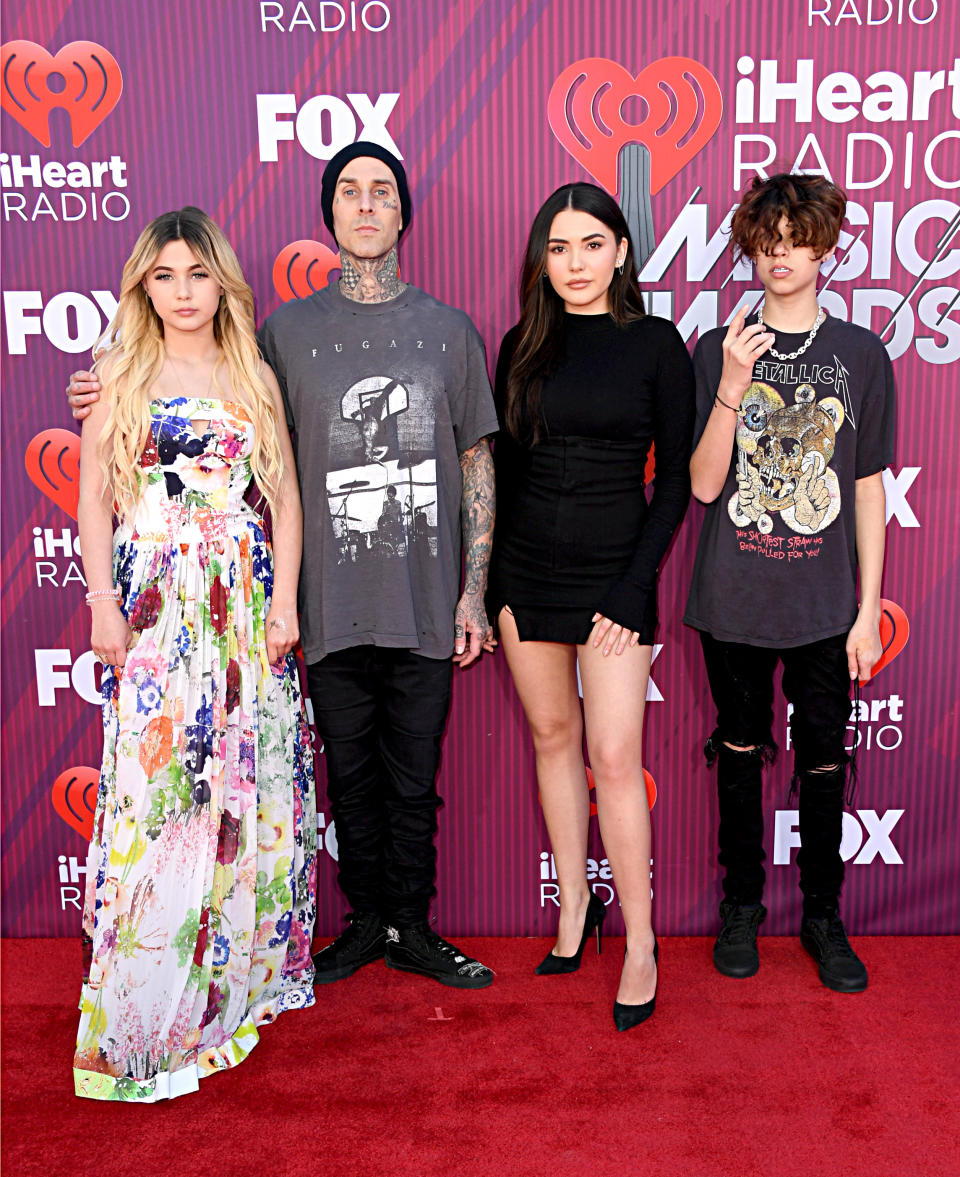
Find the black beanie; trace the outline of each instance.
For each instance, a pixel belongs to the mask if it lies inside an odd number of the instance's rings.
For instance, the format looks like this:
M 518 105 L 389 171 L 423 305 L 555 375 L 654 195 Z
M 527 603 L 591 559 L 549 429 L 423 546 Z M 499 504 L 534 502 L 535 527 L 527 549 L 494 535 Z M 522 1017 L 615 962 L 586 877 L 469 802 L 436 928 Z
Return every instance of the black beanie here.
M 390 168 L 396 181 L 401 211 L 401 236 L 408 226 L 412 215 L 412 207 L 406 175 L 401 161 L 391 152 L 378 144 L 368 141 L 359 141 L 347 145 L 333 156 L 323 172 L 321 190 L 321 209 L 324 222 L 331 234 L 335 236 L 333 224 L 333 200 L 337 182 L 346 165 L 352 160 L 359 157 L 371 157 L 379 160 Z

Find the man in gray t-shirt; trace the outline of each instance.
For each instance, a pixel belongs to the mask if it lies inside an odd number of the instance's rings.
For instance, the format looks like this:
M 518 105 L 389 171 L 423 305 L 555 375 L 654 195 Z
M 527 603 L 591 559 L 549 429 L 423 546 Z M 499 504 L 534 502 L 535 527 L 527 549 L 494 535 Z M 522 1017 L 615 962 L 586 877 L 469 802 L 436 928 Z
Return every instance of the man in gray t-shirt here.
M 495 428 L 482 342 L 469 318 L 410 285 L 384 303 L 354 303 L 337 285 L 283 306 L 268 319 L 260 334 L 261 348 L 281 384 L 294 437 L 304 513 L 304 545 L 300 589 L 301 634 L 306 663 L 318 663 L 332 653 L 362 644 L 412 650 L 428 658 L 449 659 L 454 650 L 454 615 L 460 590 L 462 473 L 461 456 Z
M 336 154 L 324 171 L 321 198 L 324 220 L 338 242 L 342 266 L 340 284 L 278 308 L 261 329 L 261 349 L 279 379 L 294 436 L 304 515 L 304 548 L 300 587 L 301 631 L 316 726 L 325 750 L 329 798 L 337 830 L 340 884 L 352 908 L 347 930 L 314 957 L 317 984 L 335 981 L 384 956 L 389 967 L 424 974 L 452 987 L 479 988 L 490 984 L 493 972 L 438 936 L 426 922 L 435 878 L 436 784 L 440 745 L 449 707 L 452 661 L 466 667 L 494 642 L 483 604 L 494 516 L 493 466 L 486 436 L 497 429 L 482 343 L 469 317 L 398 279 L 397 242 L 412 212 L 401 162 L 377 144 L 360 142 Z M 461 541 L 466 569 L 464 592 L 460 595 Z

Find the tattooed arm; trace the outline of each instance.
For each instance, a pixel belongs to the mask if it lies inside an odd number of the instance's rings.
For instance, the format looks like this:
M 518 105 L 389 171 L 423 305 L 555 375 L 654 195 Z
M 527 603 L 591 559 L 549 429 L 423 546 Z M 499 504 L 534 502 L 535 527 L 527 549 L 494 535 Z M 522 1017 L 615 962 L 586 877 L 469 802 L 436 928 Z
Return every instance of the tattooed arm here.
M 362 258 L 340 247 L 341 270 L 340 291 L 346 297 L 355 301 L 367 303 L 387 301 L 401 294 L 407 285 L 400 280 L 397 250 L 395 245 L 386 255 L 372 258 Z
M 477 659 L 484 649 L 491 653 L 496 645 L 484 605 L 495 518 L 494 468 L 488 440 L 483 438 L 459 456 L 463 478 L 461 513 L 465 559 L 465 587 L 455 612 L 455 650 L 454 661 L 464 668 Z

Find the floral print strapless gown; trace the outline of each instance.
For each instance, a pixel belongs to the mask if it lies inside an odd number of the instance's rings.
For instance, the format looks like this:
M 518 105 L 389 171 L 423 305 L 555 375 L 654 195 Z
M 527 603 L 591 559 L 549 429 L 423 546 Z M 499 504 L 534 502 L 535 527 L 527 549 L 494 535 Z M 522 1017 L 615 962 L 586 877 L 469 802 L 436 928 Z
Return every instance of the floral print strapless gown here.
M 242 498 L 249 484 L 253 425 L 240 403 L 181 397 L 151 401 L 152 433 L 140 461 L 146 485 L 133 517 L 122 520 L 114 536 L 114 573 L 124 611 L 137 640 L 123 668 L 103 668 L 104 753 L 87 875 L 83 929 L 88 955 L 74 1068 L 76 1094 L 93 1098 L 151 1101 L 196 1089 L 199 1078 L 242 1061 L 259 1039 L 257 1027 L 289 1009 L 313 1005 L 310 943 L 316 908 L 316 803 L 311 743 L 292 654 L 274 667 L 267 663 L 264 625 L 272 591 L 272 557 L 261 518 Z

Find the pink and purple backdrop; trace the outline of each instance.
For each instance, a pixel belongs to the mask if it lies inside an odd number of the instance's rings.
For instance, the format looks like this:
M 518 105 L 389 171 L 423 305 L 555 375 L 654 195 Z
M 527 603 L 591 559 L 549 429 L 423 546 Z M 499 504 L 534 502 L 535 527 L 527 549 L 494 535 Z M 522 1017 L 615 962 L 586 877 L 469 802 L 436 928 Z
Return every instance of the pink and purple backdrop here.
M 897 625 L 888 663 L 864 690 L 859 791 L 845 829 L 847 922 L 858 933 L 958 932 L 958 726 L 957 361 L 960 357 L 960 73 L 958 9 L 942 0 L 779 0 L 759 8 L 723 0 L 680 0 L 657 6 L 626 0 L 440 0 L 320 3 L 211 0 L 202 5 L 124 5 L 93 0 L 4 0 L 0 190 L 3 248 L 2 770 L 4 935 L 72 934 L 78 930 L 86 813 L 100 758 L 100 730 L 74 519 L 76 433 L 62 394 L 69 372 L 84 365 L 113 308 L 121 266 L 140 228 L 160 211 L 199 203 L 226 228 L 257 296 L 260 319 L 291 295 L 323 284 L 334 260 L 317 204 L 323 160 L 350 139 L 373 136 L 400 149 L 410 176 L 415 214 L 400 257 L 404 276 L 474 316 L 493 364 L 500 336 L 514 319 L 516 274 L 527 228 L 540 201 L 561 182 L 592 178 L 616 192 L 653 250 L 640 274 L 652 311 L 673 317 L 690 344 L 758 290 L 748 269 L 733 270 L 720 230 L 755 165 L 826 170 L 851 196 L 849 222 L 822 300 L 831 312 L 885 333 L 899 387 L 897 461 L 886 477 L 890 515 L 884 592 Z M 539 812 L 531 746 L 502 655 L 458 677 L 444 753 L 437 913 L 447 934 L 548 934 L 555 920 L 547 837 Z M 718 898 L 713 783 L 699 752 L 713 722 L 696 637 L 679 623 L 699 517 L 692 508 L 661 576 L 661 626 L 646 721 L 646 766 L 655 780 L 653 885 L 659 931 L 702 935 L 713 929 Z M 797 924 L 795 816 L 787 802 L 789 755 L 768 775 L 769 932 L 789 933 Z M 335 885 L 335 838 L 322 811 L 319 933 L 337 929 L 343 905 Z M 595 829 L 590 870 L 605 899 L 614 895 Z M 787 745 L 786 712 L 779 707 L 775 735 Z

